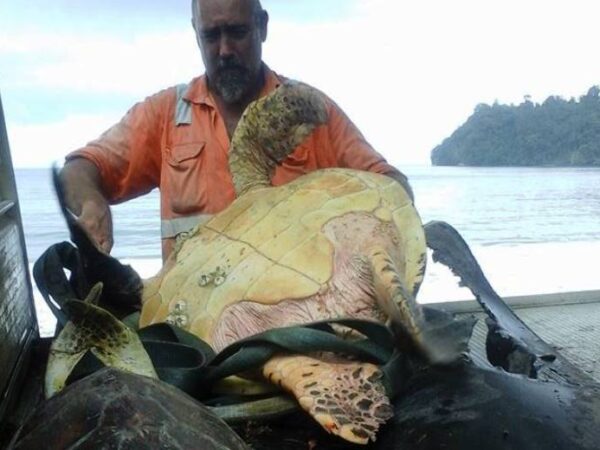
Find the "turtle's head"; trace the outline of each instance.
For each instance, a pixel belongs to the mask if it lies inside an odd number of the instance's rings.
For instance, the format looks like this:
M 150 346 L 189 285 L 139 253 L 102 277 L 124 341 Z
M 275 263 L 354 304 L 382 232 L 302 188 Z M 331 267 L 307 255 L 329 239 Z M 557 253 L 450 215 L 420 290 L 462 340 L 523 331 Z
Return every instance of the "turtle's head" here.
M 327 110 L 323 94 L 308 85 L 297 82 L 289 82 L 282 85 L 270 96 L 264 98 L 263 104 L 256 103 L 254 110 L 249 110 L 249 113 L 256 113 L 264 115 L 265 136 L 257 136 L 264 141 L 260 144 L 272 152 L 270 156 L 279 162 L 291 153 L 311 134 L 316 127 L 325 123 L 328 117 Z
M 252 126 L 248 131 L 255 146 L 263 151 L 267 158 L 280 162 L 305 140 L 313 131 L 317 127 L 327 122 L 327 109 L 324 97 L 319 91 L 305 84 L 296 82 L 286 82 L 279 87 L 271 94 L 251 104 L 244 114 L 243 123 Z
M 230 168 L 238 195 L 254 187 L 270 185 L 270 178 L 275 167 L 308 137 L 316 127 L 325 123 L 328 117 L 327 108 L 324 95 L 317 90 L 305 84 L 297 82 L 286 82 L 269 95 L 249 105 L 244 113 L 232 138 L 230 153 Z

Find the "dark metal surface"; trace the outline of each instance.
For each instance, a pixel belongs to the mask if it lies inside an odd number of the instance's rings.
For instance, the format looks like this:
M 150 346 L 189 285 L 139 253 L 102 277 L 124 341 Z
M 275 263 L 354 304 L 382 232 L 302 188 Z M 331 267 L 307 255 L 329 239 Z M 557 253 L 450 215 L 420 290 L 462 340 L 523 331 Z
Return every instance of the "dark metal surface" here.
M 10 442 L 14 434 L 36 407 L 43 402 L 45 397 L 43 392 L 44 378 L 51 339 L 50 338 L 33 340 L 30 353 L 24 353 L 30 360 L 29 364 L 18 365 L 23 368 L 23 374 L 19 376 L 15 376 L 13 379 L 17 385 L 9 390 L 16 392 L 15 393 L 18 397 L 17 401 L 13 402 L 14 406 L 5 417 L 0 430 L 0 449 L 4 449 Z
M 10 411 L 19 392 L 28 360 L 28 356 L 32 343 L 39 337 L 28 270 L 28 265 L 13 168 L 11 161 L 1 99 L 0 101 L 0 302 L 0 433 L 4 425 L 4 419 Z
M 4 201 L 0 201 L 0 217 L 4 215 L 8 212 L 15 206 L 14 202 L 5 200 Z
M 31 323 L 34 319 L 27 302 L 28 291 L 23 280 L 25 276 L 19 241 L 18 227 L 15 223 L 4 219 L 0 219 L 0 365 L 3 369 L 0 373 L 0 386 L 6 386 L 17 358 L 20 352 Z

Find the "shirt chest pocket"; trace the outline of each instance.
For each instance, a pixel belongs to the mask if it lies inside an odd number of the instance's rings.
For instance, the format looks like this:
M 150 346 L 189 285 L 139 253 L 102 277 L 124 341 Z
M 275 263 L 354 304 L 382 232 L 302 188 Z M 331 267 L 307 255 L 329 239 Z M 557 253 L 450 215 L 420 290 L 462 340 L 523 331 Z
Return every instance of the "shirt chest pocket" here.
M 168 199 L 172 211 L 179 214 L 189 214 L 197 212 L 202 208 L 205 192 L 203 192 L 201 180 L 205 154 L 205 142 L 195 142 L 189 143 L 173 145 L 172 148 L 167 148 L 164 169 L 164 176 L 161 188 L 163 191 L 163 198 Z
M 174 170 L 184 170 L 195 164 L 199 159 L 201 153 L 205 146 L 205 142 L 198 142 L 194 143 L 178 144 L 167 150 L 167 162 Z

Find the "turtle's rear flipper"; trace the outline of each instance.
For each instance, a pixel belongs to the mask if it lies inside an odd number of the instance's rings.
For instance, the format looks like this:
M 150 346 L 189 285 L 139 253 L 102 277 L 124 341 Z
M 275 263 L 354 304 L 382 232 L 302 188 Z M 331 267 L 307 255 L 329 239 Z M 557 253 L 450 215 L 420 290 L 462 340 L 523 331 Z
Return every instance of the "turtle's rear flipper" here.
M 370 439 L 375 440 L 377 431 L 382 424 L 392 417 L 393 411 L 383 385 L 381 371 L 374 364 L 346 361 L 332 362 L 299 355 L 274 356 L 263 366 L 263 375 L 271 382 L 279 385 L 294 395 L 302 408 L 310 414 L 326 431 L 353 443 L 366 444 Z
M 489 330 L 486 346 L 488 358 L 492 364 L 502 367 L 508 371 L 534 377 L 542 372 L 550 379 L 565 378 L 573 380 L 589 378 L 565 359 L 530 329 L 512 310 L 492 288 L 466 243 L 455 229 L 445 222 L 433 221 L 424 225 L 427 244 L 433 251 L 433 259 L 449 267 L 460 279 L 460 284 L 469 288 L 489 317 L 487 322 Z
M 419 354 L 429 362 L 435 364 L 449 364 L 459 359 L 468 349 L 468 343 L 474 323 L 472 320 L 455 320 L 451 315 L 436 311 L 424 311 L 406 287 L 400 274 L 393 260 L 383 247 L 375 247 L 371 253 L 371 267 L 375 291 L 380 307 L 388 316 L 400 350 L 406 352 Z
M 87 286 L 87 289 L 99 282 L 104 284 L 104 293 L 102 301 L 118 308 L 123 307 L 139 307 L 141 303 L 141 294 L 143 286 L 140 276 L 128 265 L 123 265 L 116 259 L 99 250 L 68 208 L 66 202 L 65 193 L 58 174 L 58 170 L 54 166 L 52 177 L 60 207 L 69 229 L 72 240 L 78 248 L 85 282 L 77 284 Z M 87 292 L 78 293 L 83 297 Z

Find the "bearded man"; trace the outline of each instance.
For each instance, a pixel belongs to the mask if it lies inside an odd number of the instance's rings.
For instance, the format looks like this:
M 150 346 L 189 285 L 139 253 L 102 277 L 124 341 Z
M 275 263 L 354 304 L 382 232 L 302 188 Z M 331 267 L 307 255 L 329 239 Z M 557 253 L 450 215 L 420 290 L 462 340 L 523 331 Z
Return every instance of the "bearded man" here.
M 258 0 L 192 0 L 192 23 L 206 72 L 187 84 L 168 88 L 135 105 L 122 120 L 97 139 L 67 156 L 61 175 L 69 206 L 101 250 L 109 254 L 113 244 L 112 223 L 110 205 L 142 195 L 156 188 L 160 189 L 163 260 L 171 253 L 175 238 L 228 206 L 236 198 L 227 160 L 230 140 L 243 111 L 250 103 L 276 89 L 286 78 L 272 71 L 262 60 L 262 44 L 266 41 L 269 17 Z M 369 145 L 356 127 L 333 101 L 327 99 L 328 120 L 275 169 L 271 182 L 277 187 L 313 170 L 332 167 L 341 167 L 378 172 L 392 177 L 398 181 L 412 194 L 405 176 L 389 164 Z

